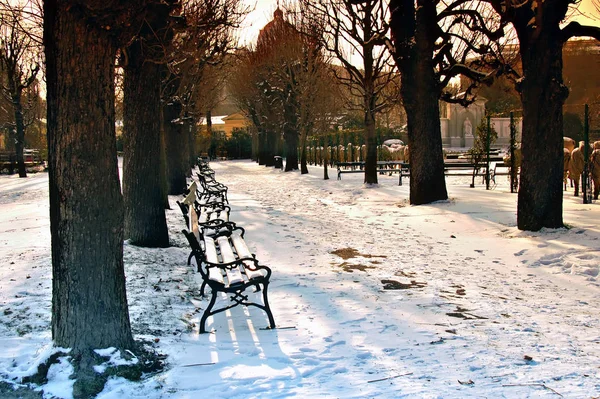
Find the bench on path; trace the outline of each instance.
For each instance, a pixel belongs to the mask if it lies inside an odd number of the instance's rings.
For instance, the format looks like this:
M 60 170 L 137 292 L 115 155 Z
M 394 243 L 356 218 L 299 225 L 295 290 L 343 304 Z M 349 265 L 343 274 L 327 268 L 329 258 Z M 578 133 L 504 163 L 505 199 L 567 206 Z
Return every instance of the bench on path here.
M 195 212 L 190 212 L 191 216 L 189 226 L 191 230 L 183 230 L 192 250 L 188 260 L 188 264 L 195 262 L 197 269 L 202 275 L 201 295 L 204 296 L 204 292 L 207 285 L 212 289 L 211 299 L 200 320 L 200 333 L 206 333 L 205 325 L 208 317 L 240 305 L 247 306 L 254 306 L 265 311 L 269 320 L 269 328 L 275 328 L 275 322 L 268 301 L 267 295 L 271 269 L 266 266 L 260 265 L 254 254 L 249 249 L 244 239 L 244 229 L 230 224 L 225 225 L 225 229 L 221 229 L 211 235 L 207 234 L 206 227 L 201 227 L 194 218 Z M 231 304 L 214 309 L 219 293 L 231 294 L 229 298 Z M 250 300 L 250 296 L 245 291 L 250 287 L 255 288 L 255 292 L 262 292 L 262 302 Z
M 197 201 L 194 201 L 193 206 L 185 202 L 176 201 L 183 215 L 188 230 L 193 231 L 192 221 L 195 221 L 200 226 L 206 229 L 211 229 L 215 231 L 220 230 L 225 225 L 230 224 L 235 227 L 235 223 L 229 220 L 230 211 L 230 207 L 220 202 L 213 202 L 205 204 L 202 204 Z
M 399 185 L 402 185 L 402 177 L 410 175 L 408 163 L 401 161 L 377 161 L 377 173 L 382 174 L 389 174 L 390 176 L 394 173 L 399 173 Z M 338 180 L 341 180 L 341 175 L 345 173 L 364 173 L 365 162 L 339 162 L 336 164 L 337 168 Z M 343 169 L 348 168 L 350 169 Z
M 198 188 L 197 193 L 198 199 L 205 199 L 211 197 L 218 197 L 222 198 L 224 202 L 229 203 L 227 196 L 228 188 L 223 184 L 216 181 L 213 176 L 208 175 L 205 173 L 199 172 L 197 174 L 200 184 L 201 190 Z

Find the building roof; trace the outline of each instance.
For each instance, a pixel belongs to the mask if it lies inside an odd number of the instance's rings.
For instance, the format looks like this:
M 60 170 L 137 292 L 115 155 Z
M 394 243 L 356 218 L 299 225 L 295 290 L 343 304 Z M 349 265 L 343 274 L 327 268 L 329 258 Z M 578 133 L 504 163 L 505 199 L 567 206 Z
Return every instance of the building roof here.
M 222 116 L 212 116 L 211 119 L 211 123 L 213 126 L 218 125 L 225 125 L 225 121 L 224 123 L 225 118 L 227 118 L 227 114 Z M 198 125 L 206 125 L 206 119 L 205 117 L 201 117 L 198 122 Z

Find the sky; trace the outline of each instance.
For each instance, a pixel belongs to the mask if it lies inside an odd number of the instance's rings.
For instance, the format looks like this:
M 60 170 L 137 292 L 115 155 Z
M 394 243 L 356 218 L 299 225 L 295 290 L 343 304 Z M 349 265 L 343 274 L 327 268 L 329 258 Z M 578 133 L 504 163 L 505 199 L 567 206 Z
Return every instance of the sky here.
M 253 9 L 246 19 L 243 25 L 243 30 L 240 36 L 242 44 L 252 43 L 255 42 L 261 28 L 272 19 L 273 12 L 277 6 L 277 0 L 244 0 L 244 3 Z M 582 0 L 579 7 L 579 12 L 574 12 L 574 18 L 581 23 L 591 25 L 600 26 L 600 20 L 593 4 L 593 0 Z M 592 17 L 596 14 L 596 18 Z
M 254 9 L 247 17 L 242 27 L 242 31 L 240 37 L 242 44 L 247 44 L 255 42 L 261 28 L 272 19 L 273 13 L 277 6 L 277 0 L 244 0 L 245 4 Z

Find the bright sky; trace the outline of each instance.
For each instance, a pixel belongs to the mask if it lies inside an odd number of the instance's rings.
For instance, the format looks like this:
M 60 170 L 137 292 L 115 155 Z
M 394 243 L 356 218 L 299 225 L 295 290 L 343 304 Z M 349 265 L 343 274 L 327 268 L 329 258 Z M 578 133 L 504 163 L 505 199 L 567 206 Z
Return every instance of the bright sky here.
M 272 19 L 273 13 L 277 6 L 277 0 L 244 0 L 245 4 L 255 9 L 249 14 L 242 26 L 242 31 L 240 35 L 241 44 L 254 43 L 261 28 Z M 581 23 L 591 25 L 600 26 L 600 17 L 596 11 L 593 4 L 593 0 L 582 0 L 580 4 L 579 9 L 574 18 Z M 284 0 L 280 3 L 286 2 Z
M 241 44 L 245 44 L 254 43 L 258 36 L 260 29 L 273 18 L 273 13 L 277 6 L 277 0 L 244 0 L 244 3 L 248 6 L 255 9 L 246 18 L 246 19 L 242 26 L 242 31 L 240 35 Z

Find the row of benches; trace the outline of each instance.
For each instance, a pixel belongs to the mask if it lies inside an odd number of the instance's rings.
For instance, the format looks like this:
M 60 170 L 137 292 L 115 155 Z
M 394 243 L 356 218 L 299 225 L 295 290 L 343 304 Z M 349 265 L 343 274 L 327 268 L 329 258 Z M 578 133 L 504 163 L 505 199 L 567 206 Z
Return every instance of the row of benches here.
M 409 163 L 402 161 L 379 161 L 377 164 L 377 172 L 380 174 L 389 174 L 390 176 L 394 173 L 399 173 L 399 185 L 402 186 L 402 177 L 410 177 L 410 167 Z M 473 171 L 474 167 L 478 169 L 476 175 L 480 175 L 485 177 L 487 168 L 487 163 L 476 164 L 465 162 L 446 162 L 444 165 L 445 175 L 465 175 L 465 173 L 457 173 L 461 171 Z M 337 168 L 338 180 L 341 180 L 341 175 L 345 173 L 364 173 L 365 162 L 340 162 L 336 164 Z M 508 174 L 508 171 L 502 172 L 498 169 L 511 167 L 503 162 L 494 161 L 489 163 L 490 176 L 490 180 L 495 182 L 495 176 Z
M 186 228 L 183 232 L 191 247 L 191 252 L 188 258 L 188 265 L 194 264 L 202 277 L 201 293 L 203 297 L 207 286 L 211 289 L 211 299 L 201 318 L 200 325 L 200 333 L 206 333 L 206 322 L 208 317 L 240 305 L 257 307 L 265 311 L 269 320 L 269 328 L 275 328 L 275 323 L 269 304 L 267 295 L 271 272 L 270 268 L 260 264 L 245 242 L 245 230 L 230 220 L 230 209 L 227 197 L 227 187 L 214 179 L 214 173 L 205 162 L 199 162 L 198 184 L 194 181 L 189 188 L 190 192 L 182 202 L 177 201 L 186 222 Z M 219 293 L 229 294 L 230 304 L 214 309 Z M 254 288 L 256 292 L 263 293 L 253 300 L 249 298 L 251 294 L 244 291 L 249 288 Z

